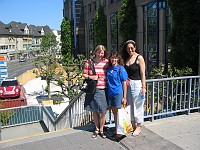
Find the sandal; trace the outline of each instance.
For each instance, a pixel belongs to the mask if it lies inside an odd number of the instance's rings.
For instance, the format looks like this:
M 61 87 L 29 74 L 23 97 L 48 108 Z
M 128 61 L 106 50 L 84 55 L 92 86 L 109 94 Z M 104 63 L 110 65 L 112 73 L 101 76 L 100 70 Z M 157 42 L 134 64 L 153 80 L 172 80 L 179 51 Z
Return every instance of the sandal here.
M 141 132 L 141 130 L 135 130 L 132 134 L 132 136 L 138 136 Z
M 92 133 L 94 134 L 91 135 L 92 138 L 96 138 L 99 132 L 98 130 L 94 130 L 96 131 Z
M 100 133 L 99 133 L 102 138 L 105 139 L 106 137 L 106 135 L 102 132 L 104 131 L 100 131 Z

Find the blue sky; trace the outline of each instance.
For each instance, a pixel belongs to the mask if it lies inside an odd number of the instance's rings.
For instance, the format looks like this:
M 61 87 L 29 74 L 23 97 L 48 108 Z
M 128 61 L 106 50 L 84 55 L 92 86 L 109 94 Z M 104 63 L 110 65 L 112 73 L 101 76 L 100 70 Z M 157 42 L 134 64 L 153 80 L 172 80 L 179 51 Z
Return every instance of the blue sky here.
M 43 26 L 47 25 L 52 29 L 60 30 L 60 26 L 63 18 L 63 0 L 0 0 L 0 21 L 1 21 L 5 24 L 7 24 L 12 21 L 27 23 L 28 25 L 32 24 L 38 26 Z

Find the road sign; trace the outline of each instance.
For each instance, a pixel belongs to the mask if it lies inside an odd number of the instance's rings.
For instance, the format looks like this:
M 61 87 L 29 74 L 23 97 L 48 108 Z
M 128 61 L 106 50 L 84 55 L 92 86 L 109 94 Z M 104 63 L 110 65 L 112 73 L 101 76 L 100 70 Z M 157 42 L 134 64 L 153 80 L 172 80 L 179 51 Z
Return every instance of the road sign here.
M 1 82 L 4 78 L 8 77 L 8 71 L 7 66 L 6 57 L 2 55 L 0 55 L 0 80 Z

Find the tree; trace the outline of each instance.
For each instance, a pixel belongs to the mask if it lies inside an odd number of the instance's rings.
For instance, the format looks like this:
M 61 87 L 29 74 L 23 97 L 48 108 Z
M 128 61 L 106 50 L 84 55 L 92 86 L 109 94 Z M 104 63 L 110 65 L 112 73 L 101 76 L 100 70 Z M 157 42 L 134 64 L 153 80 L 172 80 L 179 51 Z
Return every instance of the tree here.
M 45 79 L 47 83 L 47 87 L 46 85 L 45 90 L 48 94 L 48 98 L 51 99 L 50 88 L 50 82 L 54 80 L 56 73 L 55 70 L 57 66 L 56 61 L 55 55 L 53 54 L 51 54 L 47 56 L 41 56 L 37 57 L 34 61 L 34 65 L 36 66 L 36 69 L 33 70 L 33 74 L 34 73 L 39 77 L 45 78 Z M 56 74 L 62 74 L 60 72 Z
M 95 36 L 94 41 L 96 46 L 97 45 L 101 44 L 105 46 L 107 46 L 107 26 L 106 15 L 104 13 L 104 7 L 102 6 L 100 6 L 95 15 L 94 24 L 94 38 Z
M 61 52 L 64 59 L 69 58 L 73 57 L 72 56 L 72 31 L 70 23 L 70 21 L 65 19 L 66 18 L 63 18 L 61 26 Z
M 198 73 L 198 66 L 199 46 L 198 48 L 199 42 L 199 34 L 200 16 L 199 18 L 200 11 L 199 7 L 200 3 L 199 3 L 195 0 L 179 0 L 173 1 L 175 0 L 169 0 L 169 4 L 172 14 L 172 22 L 173 24 L 169 39 L 172 48 L 169 57 L 170 55 L 170 61 L 173 67 L 178 67 L 176 68 L 181 69 L 187 67 L 191 67 L 193 71 L 193 75 Z
M 71 100 L 78 94 L 79 86 L 80 85 L 81 85 L 83 77 L 82 76 L 82 70 L 83 66 L 85 63 L 86 59 L 84 55 L 80 54 L 78 54 L 77 57 L 77 59 L 74 58 L 70 59 L 66 59 L 66 60 L 63 64 L 64 69 L 66 73 L 66 78 L 64 78 L 62 77 L 57 80 L 58 84 L 61 88 L 62 90 L 62 94 L 63 94 Z M 68 82 L 65 82 L 66 81 Z
M 36 59 L 35 58 L 34 65 L 36 66 L 37 70 L 32 71 L 38 76 L 45 77 L 47 84 L 47 88 L 46 86 L 45 91 L 47 91 L 49 100 L 51 98 L 50 89 L 50 83 L 53 78 L 55 74 L 55 64 L 56 60 L 55 49 L 56 51 L 55 47 L 57 46 L 58 42 L 56 41 L 56 37 L 52 32 L 48 32 L 50 33 L 47 33 L 43 36 L 41 44 L 42 54 L 45 56 L 41 56 Z
M 48 32 L 47 34 L 46 32 L 42 39 L 41 46 L 41 48 L 42 52 L 40 53 L 45 54 L 49 54 L 54 53 L 55 55 L 56 50 L 57 49 L 55 49 L 58 43 L 56 40 L 56 37 L 52 32 Z
M 135 40 L 136 39 L 137 27 L 138 27 L 137 24 L 137 10 L 135 4 L 135 0 L 123 0 L 123 3 L 121 8 L 118 14 L 118 17 L 120 21 L 120 26 L 119 30 L 122 37 L 122 40 L 123 44 L 128 40 L 133 39 L 131 40 Z

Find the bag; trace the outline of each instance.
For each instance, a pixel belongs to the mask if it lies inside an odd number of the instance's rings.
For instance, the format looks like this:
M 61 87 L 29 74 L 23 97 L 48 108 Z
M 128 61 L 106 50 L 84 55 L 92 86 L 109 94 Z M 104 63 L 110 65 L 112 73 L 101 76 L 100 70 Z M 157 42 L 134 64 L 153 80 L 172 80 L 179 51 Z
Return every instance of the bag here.
M 85 79 L 83 82 L 83 84 L 81 88 L 79 89 L 82 91 L 88 94 L 94 94 L 96 91 L 97 80 Z
M 126 133 L 128 133 L 132 131 L 133 129 L 131 122 L 131 114 L 130 105 L 128 105 L 128 106 L 120 108 L 119 110 L 118 108 L 117 123 L 117 134 L 126 135 Z
M 87 94 L 94 94 L 96 92 L 96 88 L 98 80 L 86 79 L 84 79 L 83 84 L 80 89 L 82 91 L 86 93 Z M 94 75 L 96 75 L 95 69 L 94 66 L 93 60 L 91 60 L 91 69 Z

